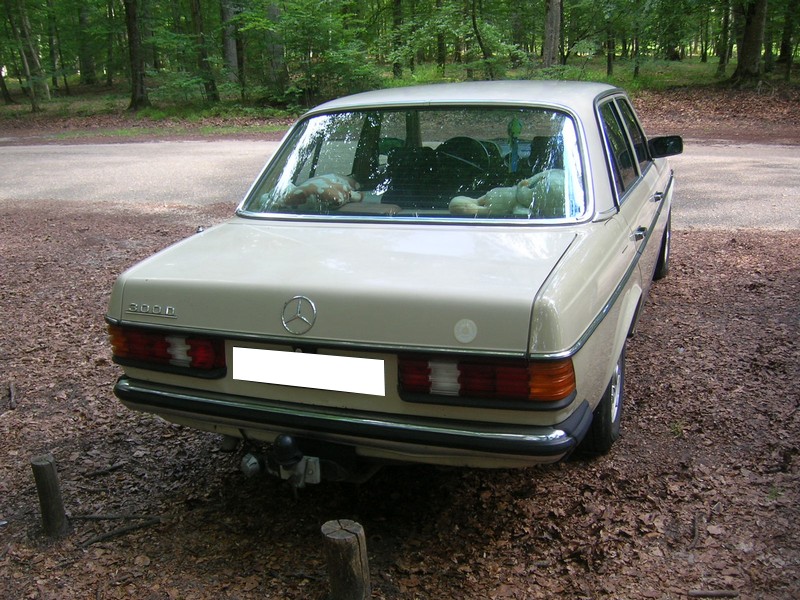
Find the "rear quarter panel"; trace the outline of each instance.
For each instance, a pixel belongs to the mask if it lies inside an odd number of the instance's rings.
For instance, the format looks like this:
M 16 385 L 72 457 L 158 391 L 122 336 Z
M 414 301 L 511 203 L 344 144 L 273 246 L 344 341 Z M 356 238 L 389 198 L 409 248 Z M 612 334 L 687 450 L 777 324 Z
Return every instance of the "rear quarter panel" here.
M 533 310 L 530 348 L 532 356 L 542 358 L 573 355 L 580 400 L 587 399 L 593 407 L 601 397 L 623 344 L 642 292 L 641 278 L 636 259 L 636 250 L 628 235 L 627 227 L 621 218 L 615 217 L 607 220 L 585 224 L 577 239 L 537 296 Z

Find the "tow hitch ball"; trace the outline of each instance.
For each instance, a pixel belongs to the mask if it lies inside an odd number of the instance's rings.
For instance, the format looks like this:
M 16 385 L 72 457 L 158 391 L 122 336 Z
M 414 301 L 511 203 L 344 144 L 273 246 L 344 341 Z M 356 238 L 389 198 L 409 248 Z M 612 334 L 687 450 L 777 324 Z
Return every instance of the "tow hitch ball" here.
M 287 481 L 295 489 L 303 488 L 307 484 L 320 484 L 321 478 L 319 458 L 304 456 L 291 436 L 283 434 L 278 436 L 265 454 L 248 453 L 242 458 L 241 469 L 245 476 L 250 477 L 265 471 Z

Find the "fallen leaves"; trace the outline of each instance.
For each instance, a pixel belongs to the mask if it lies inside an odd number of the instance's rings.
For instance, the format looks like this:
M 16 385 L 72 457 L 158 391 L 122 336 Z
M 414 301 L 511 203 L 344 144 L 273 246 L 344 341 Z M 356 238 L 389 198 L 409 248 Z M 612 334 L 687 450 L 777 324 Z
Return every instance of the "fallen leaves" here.
M 0 252 L 3 262 L 0 310 L 14 309 L 19 319 L 0 334 L 0 585 L 6 597 L 197 598 L 324 598 L 326 591 L 319 527 L 330 518 L 352 518 L 365 525 L 375 598 L 681 598 L 692 592 L 781 599 L 800 595 L 799 495 L 800 415 L 798 409 L 798 291 L 800 287 L 800 235 L 796 232 L 674 232 L 672 274 L 655 286 L 629 352 L 623 437 L 609 456 L 523 471 L 472 471 L 411 467 L 388 468 L 360 488 L 330 483 L 307 489 L 296 500 L 275 480 L 244 480 L 236 471 L 237 457 L 216 452 L 216 439 L 123 408 L 110 391 L 118 371 L 109 360 L 102 317 L 112 282 L 119 271 L 160 247 L 228 214 L 229 206 L 146 213 L 130 207 L 64 206 L 50 216 L 48 241 L 40 235 L 43 207 L 34 203 L 23 207 L 0 205 Z M 73 519 L 73 535 L 50 545 L 36 535 L 38 514 L 28 459 L 45 450 L 55 455 L 70 515 L 140 515 L 144 519 L 128 522 Z M 50 300 L 69 304 L 78 289 L 82 298 L 68 318 L 50 318 L 37 308 Z M 148 514 L 160 519 L 149 526 L 120 530 L 146 521 Z M 9 383 L 14 382 L 16 409 L 9 408 Z M 75 262 L 50 260 L 54 255 L 79 257 Z
M 795 86 L 781 86 L 768 91 L 752 90 L 734 90 L 722 83 L 703 87 L 696 86 L 657 91 L 641 91 L 636 94 L 634 101 L 638 114 L 651 134 L 678 134 L 690 139 L 754 142 L 777 144 L 800 144 L 800 131 L 796 126 L 800 121 L 800 90 Z

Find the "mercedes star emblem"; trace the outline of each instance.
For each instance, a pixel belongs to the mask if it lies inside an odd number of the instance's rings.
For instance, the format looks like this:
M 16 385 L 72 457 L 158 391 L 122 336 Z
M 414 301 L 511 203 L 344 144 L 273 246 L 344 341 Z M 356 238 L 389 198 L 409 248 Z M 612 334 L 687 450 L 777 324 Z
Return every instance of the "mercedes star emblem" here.
M 301 335 L 309 331 L 314 325 L 317 313 L 314 303 L 308 298 L 304 296 L 295 296 L 285 303 L 281 319 L 284 328 L 289 332 L 296 335 Z

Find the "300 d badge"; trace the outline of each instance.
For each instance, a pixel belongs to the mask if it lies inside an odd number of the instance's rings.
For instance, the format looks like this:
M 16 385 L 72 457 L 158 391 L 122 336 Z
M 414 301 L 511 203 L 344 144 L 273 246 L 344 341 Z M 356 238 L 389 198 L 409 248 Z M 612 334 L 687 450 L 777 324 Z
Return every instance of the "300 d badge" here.
M 126 310 L 127 313 L 144 314 L 152 316 L 168 318 L 177 318 L 175 307 L 156 304 L 130 303 Z

